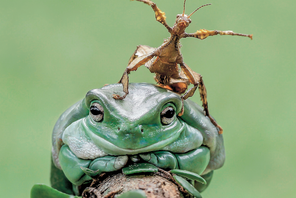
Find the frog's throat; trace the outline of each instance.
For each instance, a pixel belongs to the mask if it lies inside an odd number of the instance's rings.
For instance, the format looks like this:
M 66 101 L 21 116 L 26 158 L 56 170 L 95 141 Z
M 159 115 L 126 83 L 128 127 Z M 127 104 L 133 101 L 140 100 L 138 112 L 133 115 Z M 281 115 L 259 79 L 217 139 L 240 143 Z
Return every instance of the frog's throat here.
M 166 146 L 170 144 L 179 138 L 180 134 L 184 131 L 184 126 L 182 123 L 182 127 L 178 128 L 180 129 L 174 133 L 170 137 L 166 139 L 145 147 L 138 149 L 127 149 L 121 148 L 106 140 L 97 135 L 89 130 L 85 130 L 86 135 L 89 136 L 92 141 L 95 145 L 100 145 L 100 149 L 101 149 L 105 152 L 111 155 L 132 155 L 136 154 L 143 153 L 160 150 Z

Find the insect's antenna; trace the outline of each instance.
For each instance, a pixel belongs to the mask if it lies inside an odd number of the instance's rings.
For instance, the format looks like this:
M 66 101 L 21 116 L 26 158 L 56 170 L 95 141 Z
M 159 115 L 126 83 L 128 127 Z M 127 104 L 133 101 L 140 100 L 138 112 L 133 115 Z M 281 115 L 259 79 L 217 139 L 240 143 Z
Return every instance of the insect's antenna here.
M 212 4 L 207 4 L 203 5 L 198 8 L 189 15 L 188 17 L 189 19 L 191 15 L 192 15 L 198 10 L 203 7 L 211 5 Z
M 184 16 L 185 12 L 185 6 L 186 0 L 184 0 L 183 10 L 182 17 Z

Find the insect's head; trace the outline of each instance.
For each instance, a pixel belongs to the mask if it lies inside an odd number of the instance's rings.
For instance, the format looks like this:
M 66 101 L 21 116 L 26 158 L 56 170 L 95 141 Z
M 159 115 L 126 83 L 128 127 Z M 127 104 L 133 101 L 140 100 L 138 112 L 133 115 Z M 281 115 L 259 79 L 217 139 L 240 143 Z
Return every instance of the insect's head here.
M 185 31 L 186 27 L 188 27 L 191 22 L 191 21 L 190 17 L 198 10 L 203 7 L 210 5 L 212 4 L 206 4 L 199 7 L 195 10 L 189 15 L 187 16 L 185 13 L 185 6 L 186 0 L 184 0 L 183 11 L 183 13 L 176 16 L 176 20 L 175 25 L 178 30 L 179 33 L 183 33 Z
M 178 14 L 176 17 L 176 22 L 175 22 L 180 28 L 184 28 L 184 29 L 189 26 L 190 22 L 191 24 L 191 19 L 185 14 Z

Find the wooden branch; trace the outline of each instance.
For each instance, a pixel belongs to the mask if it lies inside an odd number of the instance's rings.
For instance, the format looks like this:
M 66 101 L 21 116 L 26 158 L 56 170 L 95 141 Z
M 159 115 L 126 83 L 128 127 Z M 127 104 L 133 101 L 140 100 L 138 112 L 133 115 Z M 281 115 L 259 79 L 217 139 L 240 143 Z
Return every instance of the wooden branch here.
M 122 173 L 116 173 L 111 175 L 103 174 L 98 177 L 99 178 L 94 179 L 90 187 L 86 188 L 82 194 L 83 198 L 112 198 L 116 196 L 114 195 L 119 195 L 132 190 L 141 190 L 146 193 L 147 198 L 174 198 L 189 197 L 184 188 L 179 185 L 174 181 L 173 181 L 162 172 L 159 172 L 155 174 L 143 174 L 127 176 Z

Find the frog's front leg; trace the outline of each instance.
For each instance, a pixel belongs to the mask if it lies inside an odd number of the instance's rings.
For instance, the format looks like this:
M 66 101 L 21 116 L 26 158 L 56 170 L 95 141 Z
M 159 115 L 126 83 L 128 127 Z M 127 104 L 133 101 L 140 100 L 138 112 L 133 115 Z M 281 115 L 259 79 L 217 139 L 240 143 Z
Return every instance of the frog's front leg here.
M 186 153 L 179 154 L 175 154 L 176 157 L 178 162 L 179 168 L 180 169 L 190 171 L 199 174 L 199 175 L 203 173 L 209 163 L 210 159 L 210 152 L 208 148 L 204 146 L 202 146 L 198 148 L 190 151 Z
M 103 172 L 111 172 L 119 170 L 125 166 L 128 160 L 128 157 L 126 156 L 103 156 L 105 157 L 101 157 L 94 160 L 90 163 L 89 168 L 82 168 L 85 173 L 91 177 L 94 177 Z
M 158 151 L 156 152 L 144 154 L 140 154 L 140 157 L 144 160 L 160 168 L 170 170 L 179 168 L 178 165 L 177 159 L 173 153 L 166 151 Z
M 202 146 L 198 148 L 185 153 L 179 154 L 174 154 L 170 152 L 166 151 L 159 151 L 151 153 L 144 154 L 140 154 L 140 157 L 144 160 L 158 167 L 168 170 L 172 170 L 172 173 L 178 174 L 178 173 L 188 178 L 189 179 L 193 179 L 192 183 L 199 193 L 206 189 L 210 182 L 213 174 L 213 171 L 202 176 L 202 179 L 200 176 L 204 171 L 209 163 L 210 159 L 210 153 L 208 147 Z M 185 170 L 180 172 L 178 169 Z
M 91 160 L 86 160 L 78 158 L 69 148 L 67 145 L 63 145 L 60 150 L 59 155 L 59 160 L 63 171 L 68 180 L 73 184 L 77 186 L 80 185 L 86 181 L 91 180 L 91 177 L 90 177 L 84 173 L 81 167 L 89 167 L 89 165 L 91 162 Z
M 59 154 L 59 158 L 62 169 L 70 182 L 77 186 L 82 184 L 87 181 L 93 179 L 91 178 L 103 172 L 110 172 L 118 170 L 122 168 L 126 164 L 128 160 L 128 156 L 106 156 L 97 158 L 93 160 L 87 160 L 78 158 L 69 148 L 66 144 L 61 149 Z
M 178 161 L 179 167 L 180 169 L 196 173 L 196 174 L 201 175 L 204 171 L 208 165 L 210 160 L 210 152 L 208 148 L 204 146 L 198 147 L 200 148 L 195 149 L 183 154 L 175 154 L 176 157 Z M 195 188 L 200 192 L 204 191 L 208 186 L 211 180 L 213 175 L 213 171 L 210 172 L 202 176 L 206 183 L 205 183 L 198 181 L 194 181 L 193 183 Z
M 186 170 L 192 172 L 199 174 L 199 175 L 203 173 L 209 163 L 210 157 L 210 153 L 208 148 L 203 146 L 202 146 L 198 148 L 190 151 L 186 153 L 176 154 L 166 151 L 160 151 L 144 154 L 140 154 L 140 157 L 144 160 L 156 166 L 167 170 L 178 169 Z

